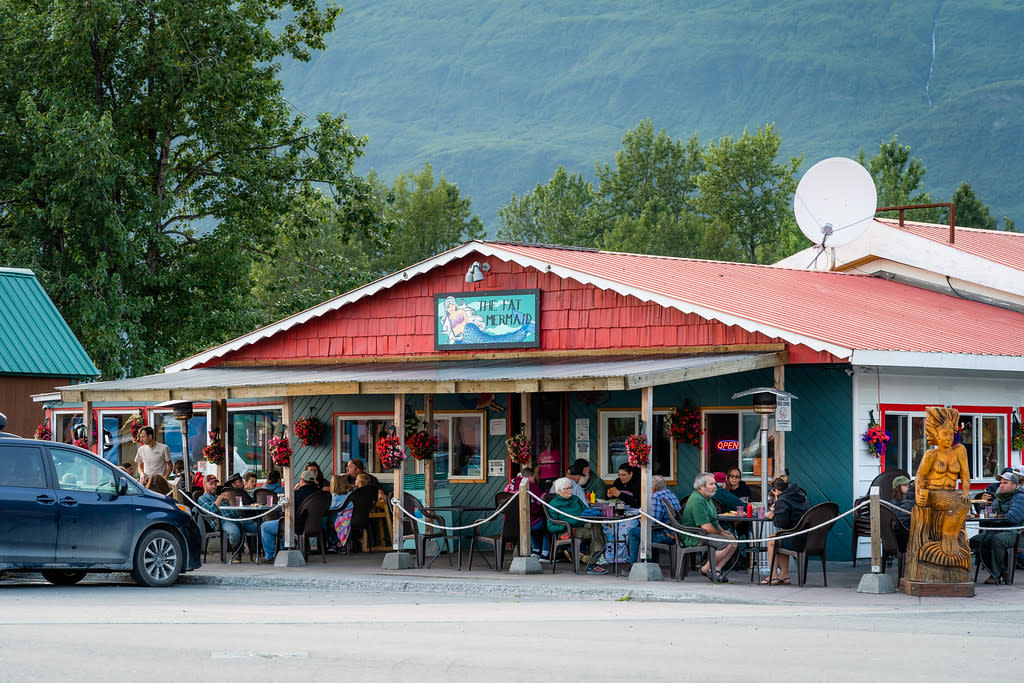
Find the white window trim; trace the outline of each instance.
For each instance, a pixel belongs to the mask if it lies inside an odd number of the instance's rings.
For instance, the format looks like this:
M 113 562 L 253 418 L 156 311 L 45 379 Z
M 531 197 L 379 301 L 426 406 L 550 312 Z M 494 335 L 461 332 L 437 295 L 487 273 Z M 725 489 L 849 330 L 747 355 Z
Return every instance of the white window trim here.
M 232 422 L 231 418 L 232 414 L 237 413 L 270 412 L 276 410 L 281 413 L 283 422 L 284 409 L 282 403 L 272 403 L 270 404 L 260 404 L 237 406 L 228 406 L 226 414 L 226 432 L 222 437 L 222 443 L 225 447 L 225 460 L 224 465 L 229 473 L 234 473 L 234 455 L 232 451 L 233 446 L 231 440 L 232 434 L 230 434 Z M 207 422 L 208 429 L 213 426 L 208 415 Z M 270 467 L 280 469 L 270 461 Z M 209 437 L 207 433 L 207 445 L 209 442 Z M 294 468 L 294 458 L 292 462 Z
M 608 431 L 608 418 L 634 417 L 634 433 L 639 433 L 642 409 L 638 408 L 610 408 L 608 409 L 599 409 L 598 414 L 599 427 L 598 448 L 598 461 L 597 465 L 601 478 L 607 482 L 613 481 L 618 477 L 617 469 L 610 472 L 610 455 L 608 451 L 610 441 Z M 665 477 L 667 483 L 671 484 L 677 482 L 677 447 L 675 439 L 669 435 L 670 450 L 669 461 L 669 476 Z M 666 417 L 672 413 L 672 408 L 656 408 L 651 412 L 654 417 L 661 416 Z M 649 438 L 649 442 L 653 440 Z
M 434 410 L 435 421 L 439 415 L 449 420 L 449 428 L 451 430 L 452 418 L 463 417 L 474 417 L 479 419 L 481 439 L 480 447 L 481 469 L 480 476 L 452 475 L 452 455 L 451 451 L 452 435 L 448 435 L 449 450 L 448 457 L 448 478 L 449 482 L 466 483 L 485 483 L 487 479 L 487 430 L 486 410 Z
M 983 410 L 972 410 L 968 407 L 964 408 L 970 412 L 961 412 L 961 420 L 966 414 L 972 418 L 972 429 L 978 434 L 981 418 L 996 418 L 1002 420 L 1001 431 L 1004 443 L 1004 449 L 997 457 L 1000 464 L 997 469 L 1002 470 L 1006 461 L 1007 456 L 1012 454 L 1011 444 L 1007 442 L 1006 435 L 1012 422 L 1004 412 L 987 412 Z M 892 416 L 927 419 L 926 410 L 888 410 L 884 413 L 886 418 Z M 968 451 L 968 456 L 973 473 L 979 473 L 982 469 L 982 453 Z M 990 477 L 975 476 L 971 480 L 971 484 L 990 484 L 998 481 L 998 472 L 996 476 Z M 912 478 L 916 476 L 916 470 L 910 470 L 914 454 L 910 453 L 906 469 Z M 925 451 L 933 447 L 926 443 Z M 988 406 L 989 409 L 995 409 L 999 406 Z M 975 446 L 980 445 L 980 441 L 976 441 Z M 952 407 L 960 411 L 956 405 Z M 906 442 L 910 443 L 909 437 Z

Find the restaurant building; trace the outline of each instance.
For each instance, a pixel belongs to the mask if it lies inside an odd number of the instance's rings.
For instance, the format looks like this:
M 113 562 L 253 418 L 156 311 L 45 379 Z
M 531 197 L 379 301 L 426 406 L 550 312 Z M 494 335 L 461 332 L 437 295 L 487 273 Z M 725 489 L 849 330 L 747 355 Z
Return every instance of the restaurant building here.
M 295 464 L 316 461 L 325 473 L 343 472 L 346 459 L 359 456 L 386 486 L 394 477 L 377 462 L 374 441 L 397 420 L 429 419 L 439 440 L 432 471 L 457 505 L 489 505 L 519 467 L 508 460 L 505 441 L 511 433 L 527 432 L 546 479 L 563 472 L 578 457 L 589 459 L 593 471 L 610 482 L 626 456 L 623 443 L 630 434 L 645 431 L 653 444 L 653 467 L 681 497 L 690 494 L 696 473 L 739 467 L 751 484 L 760 483 L 760 420 L 748 398 L 731 397 L 751 387 L 777 387 L 793 394 L 790 431 L 770 432 L 768 464 L 806 490 L 812 504 L 830 499 L 846 511 L 883 466 L 913 466 L 925 447 L 917 432 L 925 404 L 959 406 L 970 424 L 970 462 L 977 484 L 992 481 L 1000 465 L 1021 461 L 1010 449 L 1012 421 L 1024 398 L 1024 313 L 882 277 L 501 242 L 472 241 L 302 312 L 169 366 L 163 374 L 60 388 L 62 399 L 50 408 L 56 424 L 84 411 L 112 427 L 141 408 L 146 422 L 165 427 L 164 440 L 174 446 L 169 404 L 191 401 L 195 413 L 188 427 L 200 450 L 208 427 L 227 433 L 228 470 L 266 469 L 268 435 L 299 417 L 313 417 L 329 426 L 321 444 L 296 445 Z M 872 417 L 893 428 L 893 441 L 884 460 L 871 455 L 861 438 Z M 673 438 L 665 426 L 674 410 L 699 414 L 701 429 L 694 441 Z M 828 547 L 832 560 L 850 556 L 850 526 L 844 519 L 834 530 Z M 645 400 L 651 404 L 651 425 L 640 424 Z M 410 474 L 428 462 L 406 462 Z

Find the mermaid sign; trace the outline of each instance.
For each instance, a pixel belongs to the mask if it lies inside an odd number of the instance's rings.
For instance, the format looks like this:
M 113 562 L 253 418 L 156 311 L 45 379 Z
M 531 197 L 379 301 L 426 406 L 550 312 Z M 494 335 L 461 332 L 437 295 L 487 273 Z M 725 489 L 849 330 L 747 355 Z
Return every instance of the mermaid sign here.
M 524 290 L 452 293 L 435 295 L 435 349 L 471 349 L 533 347 L 540 346 L 537 330 L 540 291 L 536 289 Z

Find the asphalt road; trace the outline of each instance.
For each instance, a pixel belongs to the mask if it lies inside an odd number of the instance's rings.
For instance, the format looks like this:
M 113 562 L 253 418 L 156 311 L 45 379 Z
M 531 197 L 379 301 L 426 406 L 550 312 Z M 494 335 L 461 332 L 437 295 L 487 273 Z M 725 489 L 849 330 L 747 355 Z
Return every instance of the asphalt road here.
M 350 595 L 310 589 L 268 589 L 181 585 L 166 589 L 142 589 L 127 583 L 97 582 L 63 588 L 25 581 L 0 582 L 0 681 L 255 681 L 315 679 L 410 681 L 651 680 L 777 681 L 800 680 L 959 680 L 988 668 L 1019 663 L 1016 624 L 1024 622 L 1024 608 L 1016 598 L 999 614 L 976 614 L 970 600 L 894 610 L 891 606 L 811 605 L 749 605 L 637 601 L 532 601 L 510 598 L 395 593 Z

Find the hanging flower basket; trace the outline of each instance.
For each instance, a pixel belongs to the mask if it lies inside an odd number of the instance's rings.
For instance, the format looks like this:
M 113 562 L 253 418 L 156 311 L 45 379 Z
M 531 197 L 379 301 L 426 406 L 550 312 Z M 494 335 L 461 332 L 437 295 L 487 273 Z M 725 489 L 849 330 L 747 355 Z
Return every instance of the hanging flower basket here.
M 415 432 L 407 438 L 407 446 L 412 456 L 418 460 L 432 459 L 434 454 L 438 446 L 438 441 L 437 437 L 427 433 L 424 429 Z
M 87 439 L 83 437 L 75 438 L 72 443 L 73 445 L 86 450 L 89 450 L 89 444 Z
M 323 436 L 326 430 L 326 425 L 314 417 L 300 418 L 296 420 L 293 426 L 293 430 L 298 441 L 305 446 L 317 446 L 321 444 Z
M 1012 438 L 1012 449 L 1017 451 L 1024 450 L 1024 426 L 1014 415 Z
M 138 443 L 138 438 L 144 423 L 142 416 L 137 414 L 127 420 L 126 426 L 134 443 Z
M 522 431 L 508 438 L 506 443 L 509 459 L 513 462 L 522 466 L 529 464 L 532 456 L 532 443 Z
M 880 459 L 885 457 L 888 442 L 891 438 L 890 433 L 877 424 L 872 421 L 867 431 L 863 434 L 862 439 L 867 445 L 869 452 L 875 457 Z
M 396 434 L 392 432 L 384 435 L 375 443 L 376 451 L 382 467 L 385 469 L 396 469 L 400 467 L 405 459 L 405 455 L 401 448 L 400 441 Z
M 225 454 L 225 450 L 219 436 L 218 431 L 212 431 L 207 433 L 211 442 L 203 448 L 202 455 L 210 464 L 219 465 L 224 461 Z
M 268 444 L 269 451 L 274 464 L 281 467 L 286 467 L 290 466 L 293 453 L 287 437 L 275 437 L 271 438 Z
M 700 446 L 701 434 L 701 415 L 699 410 L 685 407 L 681 410 L 674 407 L 666 422 L 666 427 L 670 437 L 678 443 L 683 443 L 695 446 Z
M 645 435 L 639 434 L 633 434 L 626 438 L 625 443 L 625 447 L 628 457 L 628 464 L 635 467 L 640 467 L 644 466 L 648 463 L 651 449 L 651 447 L 648 443 Z
M 41 440 L 52 441 L 52 430 L 48 423 L 44 422 L 37 426 L 34 437 L 37 440 Z

